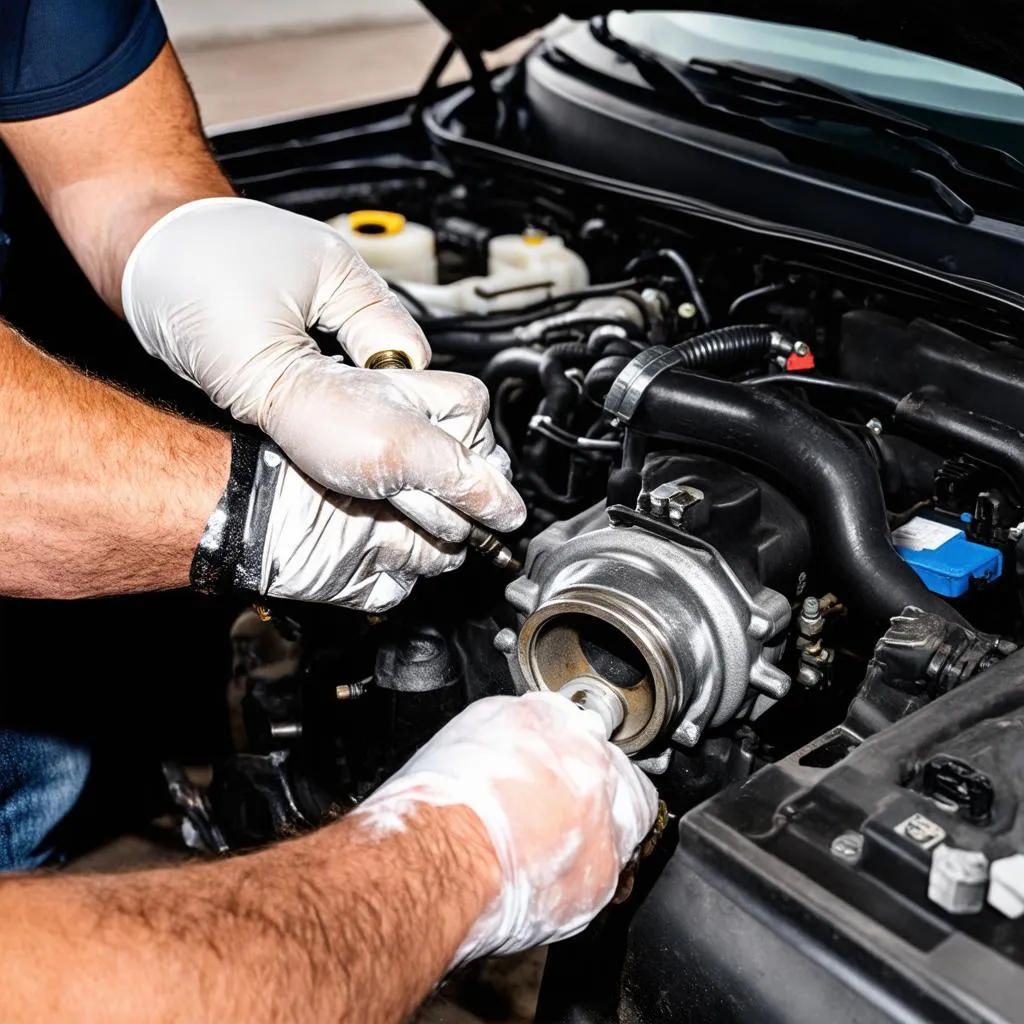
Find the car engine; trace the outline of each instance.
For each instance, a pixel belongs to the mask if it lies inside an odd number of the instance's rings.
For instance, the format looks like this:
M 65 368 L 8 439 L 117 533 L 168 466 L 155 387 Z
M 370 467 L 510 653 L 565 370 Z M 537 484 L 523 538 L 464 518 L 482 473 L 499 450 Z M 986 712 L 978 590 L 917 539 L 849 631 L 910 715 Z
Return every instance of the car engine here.
M 603 209 L 554 208 L 541 196 L 505 196 L 454 184 L 432 201 L 386 189 L 391 208 L 321 212 L 390 282 L 423 326 L 435 353 L 434 365 L 476 374 L 490 390 L 493 424 L 531 513 L 519 536 L 487 539 L 453 577 L 421 582 L 410 602 L 381 617 L 279 605 L 248 609 L 233 626 L 234 673 L 229 689 L 236 752 L 217 768 L 209 791 L 194 790 L 172 763 L 165 767 L 193 845 L 217 851 L 244 848 L 315 826 L 361 799 L 452 714 L 480 695 L 548 689 L 600 713 L 612 740 L 654 777 L 675 816 L 851 719 L 861 740 L 1012 652 L 1021 632 L 1020 570 L 1024 515 L 1024 362 L 985 325 L 952 324 L 943 304 L 729 247 L 695 250 L 668 230 L 617 222 Z

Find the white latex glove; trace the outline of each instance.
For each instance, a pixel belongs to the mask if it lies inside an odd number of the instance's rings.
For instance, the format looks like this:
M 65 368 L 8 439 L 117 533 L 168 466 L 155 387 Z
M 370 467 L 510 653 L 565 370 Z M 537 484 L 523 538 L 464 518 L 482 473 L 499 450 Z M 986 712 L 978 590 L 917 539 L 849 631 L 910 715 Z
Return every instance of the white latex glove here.
M 619 749 L 607 742 L 602 721 L 594 711 L 583 711 L 563 696 L 550 693 L 530 693 L 521 697 L 490 697 L 474 703 L 445 726 L 401 770 L 352 813 L 383 832 L 404 828 L 404 819 L 419 803 L 468 806 L 482 820 L 497 854 L 502 874 L 502 891 L 475 924 L 457 954 L 453 965 L 484 955 L 512 953 L 571 936 L 581 931 L 614 896 L 620 873 L 655 822 L 657 799 L 653 786 Z
M 522 501 L 504 477 L 508 459 L 495 443 L 487 417 L 487 393 L 480 381 L 459 374 L 412 371 L 370 371 L 343 365 L 321 353 L 306 331 L 315 327 L 334 334 L 358 367 L 377 351 L 400 348 L 418 369 L 429 362 L 429 345 L 403 305 L 335 230 L 319 222 L 257 202 L 236 198 L 209 198 L 182 205 L 154 224 L 132 251 L 122 279 L 122 300 L 127 319 L 146 350 L 196 385 L 241 422 L 257 425 L 274 439 L 299 468 L 331 491 L 365 499 L 387 499 L 430 533 L 450 541 L 463 541 L 470 530 L 466 515 L 500 532 L 516 528 L 526 515 Z
M 372 612 L 384 611 L 406 598 L 419 576 L 434 576 L 458 567 L 465 558 L 465 549 L 455 549 L 423 533 L 396 515 L 387 503 L 366 501 L 329 493 L 292 466 L 272 444 L 260 445 L 252 487 L 245 491 L 229 487 L 209 521 L 199 545 L 200 575 L 192 580 L 200 588 L 213 577 L 203 571 L 210 565 L 221 568 L 225 552 L 229 554 L 228 579 L 219 582 L 266 596 L 325 603 Z

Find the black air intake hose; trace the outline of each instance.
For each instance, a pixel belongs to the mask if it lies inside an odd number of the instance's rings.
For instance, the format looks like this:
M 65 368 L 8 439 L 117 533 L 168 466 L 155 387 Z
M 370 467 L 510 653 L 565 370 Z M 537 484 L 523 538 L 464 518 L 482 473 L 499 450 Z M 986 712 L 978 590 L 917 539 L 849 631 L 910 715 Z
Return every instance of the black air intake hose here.
M 862 444 L 818 411 L 792 403 L 783 395 L 686 373 L 668 372 L 649 383 L 630 421 L 630 427 L 645 435 L 707 444 L 733 452 L 769 467 L 792 488 L 812 522 L 817 548 L 828 566 L 842 599 L 872 620 L 889 620 L 911 605 L 961 623 L 962 619 L 948 604 L 930 592 L 892 547 L 881 486 L 876 468 Z

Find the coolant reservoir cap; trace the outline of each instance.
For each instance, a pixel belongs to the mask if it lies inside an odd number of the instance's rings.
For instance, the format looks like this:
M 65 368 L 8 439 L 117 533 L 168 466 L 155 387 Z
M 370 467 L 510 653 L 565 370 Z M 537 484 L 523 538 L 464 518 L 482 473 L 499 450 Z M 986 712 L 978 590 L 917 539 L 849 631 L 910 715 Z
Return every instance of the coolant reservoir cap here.
M 406 221 L 404 216 L 396 212 L 376 210 L 360 210 L 350 212 L 347 216 L 350 229 L 355 233 L 368 236 L 389 237 L 400 234 L 405 229 Z

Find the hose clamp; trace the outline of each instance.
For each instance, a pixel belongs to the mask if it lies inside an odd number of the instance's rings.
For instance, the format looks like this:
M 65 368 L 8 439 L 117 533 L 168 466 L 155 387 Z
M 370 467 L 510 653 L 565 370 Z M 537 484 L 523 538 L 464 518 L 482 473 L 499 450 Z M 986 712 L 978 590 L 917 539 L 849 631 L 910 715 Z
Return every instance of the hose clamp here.
M 670 370 L 680 363 L 683 355 L 678 349 L 665 346 L 652 346 L 637 355 L 626 365 L 612 384 L 605 399 L 604 410 L 615 420 L 628 425 L 635 414 L 647 389 L 661 374 Z

